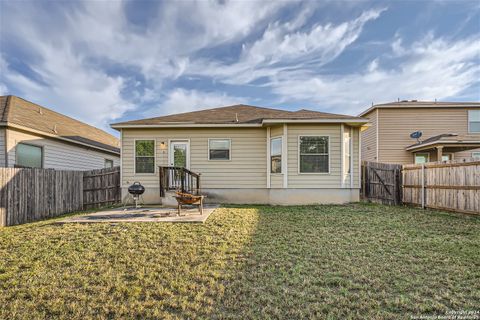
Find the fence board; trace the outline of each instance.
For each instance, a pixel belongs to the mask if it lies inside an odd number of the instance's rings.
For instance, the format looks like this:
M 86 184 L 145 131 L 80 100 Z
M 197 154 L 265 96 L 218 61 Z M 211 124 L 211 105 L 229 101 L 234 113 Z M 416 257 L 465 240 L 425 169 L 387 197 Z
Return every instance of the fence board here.
M 17 168 L 0 168 L 0 226 L 10 226 L 40 220 L 83 209 L 101 206 L 120 202 L 120 167 L 87 171 L 70 171 L 47 169 Z M 85 183 L 90 186 L 85 188 Z
M 403 165 L 403 202 L 428 208 L 447 210 L 465 213 L 480 214 L 480 161 L 472 161 L 468 162 L 430 163 L 422 165 Z
M 83 197 L 84 209 L 88 209 L 117 203 L 121 201 L 120 178 L 120 170 L 118 166 L 113 168 L 103 169 L 87 171 L 83 173 Z
M 367 200 L 380 203 L 394 205 L 401 204 L 402 195 L 401 197 L 401 165 L 372 162 L 363 161 L 362 164 L 362 197 Z

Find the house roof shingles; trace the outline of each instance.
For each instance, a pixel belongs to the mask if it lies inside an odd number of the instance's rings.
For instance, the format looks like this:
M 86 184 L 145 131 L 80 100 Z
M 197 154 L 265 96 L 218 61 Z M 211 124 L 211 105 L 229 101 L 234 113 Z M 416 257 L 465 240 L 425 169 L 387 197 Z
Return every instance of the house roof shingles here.
M 135 125 L 156 125 L 182 123 L 201 124 L 261 124 L 264 119 L 278 119 L 295 120 L 318 119 L 358 119 L 360 122 L 366 119 L 351 116 L 306 110 L 290 111 L 245 105 L 234 105 L 222 107 L 170 115 L 124 122 L 112 124 L 113 127 L 117 127 Z
M 64 139 L 69 140 L 73 143 L 79 143 L 106 150 L 116 153 L 120 152 L 118 139 L 104 131 L 49 109 L 15 96 L 0 96 L 0 121 L 8 125 L 13 124 L 21 126 Z

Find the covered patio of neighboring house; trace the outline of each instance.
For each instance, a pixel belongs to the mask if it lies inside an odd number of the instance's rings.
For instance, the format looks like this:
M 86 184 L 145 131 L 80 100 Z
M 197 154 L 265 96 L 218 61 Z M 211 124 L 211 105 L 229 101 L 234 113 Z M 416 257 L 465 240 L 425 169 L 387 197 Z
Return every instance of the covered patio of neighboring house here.
M 464 135 L 450 134 L 443 134 L 434 136 L 407 147 L 406 150 L 412 153 L 414 156 L 415 163 L 437 162 L 455 160 L 455 153 L 465 151 L 472 150 L 480 148 L 480 139 Z

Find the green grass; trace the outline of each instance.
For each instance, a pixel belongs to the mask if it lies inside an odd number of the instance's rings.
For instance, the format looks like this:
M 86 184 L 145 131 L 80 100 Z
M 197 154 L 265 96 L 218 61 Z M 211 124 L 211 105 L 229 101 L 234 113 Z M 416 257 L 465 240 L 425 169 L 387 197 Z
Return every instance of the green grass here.
M 449 310 L 478 310 L 480 298 L 480 218 L 417 209 L 361 204 L 345 206 L 268 207 L 264 206 L 233 206 L 217 210 L 205 224 L 132 223 L 118 224 L 54 224 L 50 221 L 0 229 L 0 319 L 43 318 L 83 319 L 100 318 L 174 319 L 179 318 L 331 318 L 360 318 L 395 319 L 424 314 L 443 314 Z

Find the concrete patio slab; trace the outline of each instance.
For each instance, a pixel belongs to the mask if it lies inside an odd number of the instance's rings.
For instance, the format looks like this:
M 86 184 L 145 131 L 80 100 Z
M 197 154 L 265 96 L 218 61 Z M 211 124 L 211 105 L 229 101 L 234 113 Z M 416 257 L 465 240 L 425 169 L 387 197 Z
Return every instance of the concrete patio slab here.
M 165 222 L 198 223 L 204 223 L 208 218 L 219 206 L 217 205 L 205 205 L 201 216 L 197 207 L 186 207 L 182 208 L 181 216 L 177 215 L 177 208 L 159 207 L 147 207 L 136 209 L 127 209 L 119 208 L 100 211 L 77 216 L 69 217 L 62 220 L 56 221 L 56 223 L 95 223 L 138 222 Z

